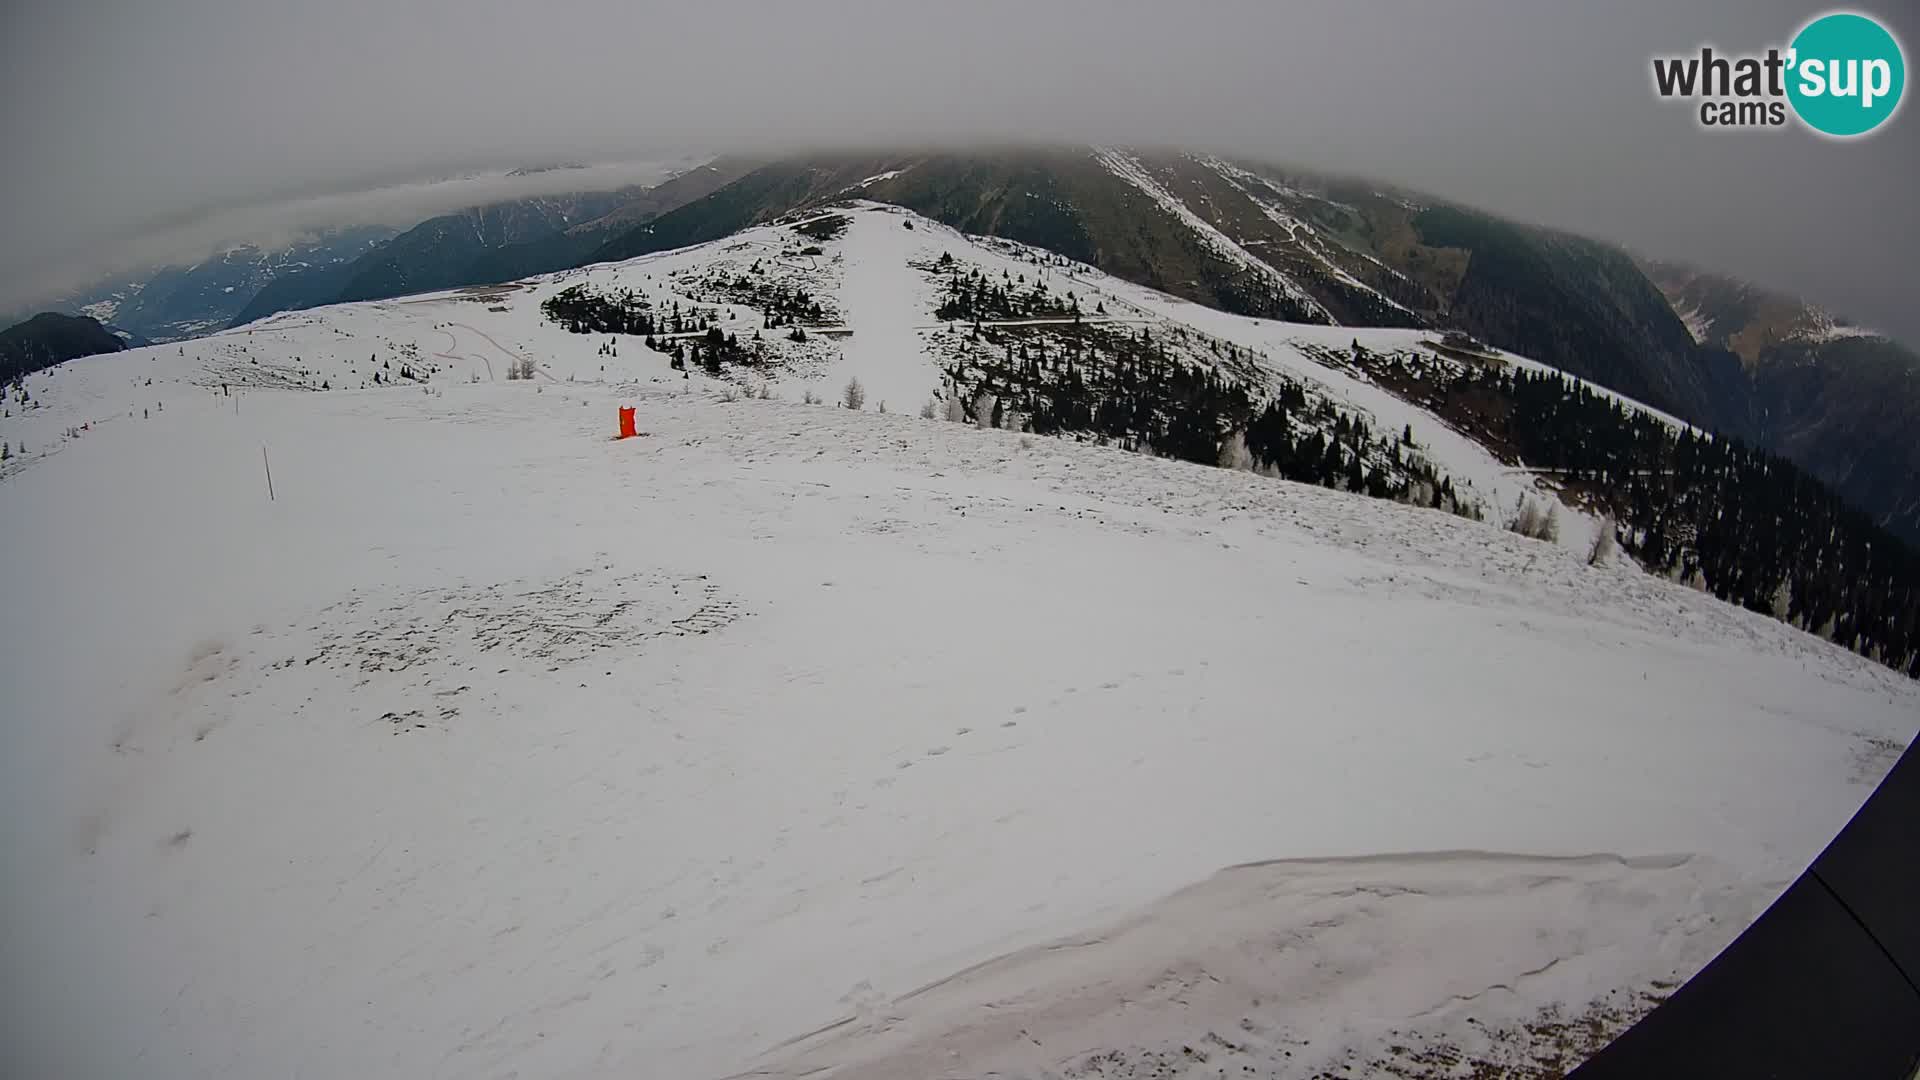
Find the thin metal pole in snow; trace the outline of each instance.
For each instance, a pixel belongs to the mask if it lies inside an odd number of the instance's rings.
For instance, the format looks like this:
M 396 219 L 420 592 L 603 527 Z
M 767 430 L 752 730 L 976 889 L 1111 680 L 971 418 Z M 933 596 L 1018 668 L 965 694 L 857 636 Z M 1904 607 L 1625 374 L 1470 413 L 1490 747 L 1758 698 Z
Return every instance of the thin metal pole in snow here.
M 270 501 L 276 501 L 271 474 L 270 464 L 268 457 L 267 449 L 263 443 L 262 448 L 263 466 L 265 470 L 266 480 L 269 492 Z

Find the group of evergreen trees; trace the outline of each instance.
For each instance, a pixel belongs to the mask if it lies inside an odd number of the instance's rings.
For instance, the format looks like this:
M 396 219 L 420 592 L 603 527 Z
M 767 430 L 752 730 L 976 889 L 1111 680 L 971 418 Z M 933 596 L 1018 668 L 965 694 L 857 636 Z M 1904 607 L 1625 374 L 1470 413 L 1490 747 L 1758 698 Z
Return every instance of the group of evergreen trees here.
M 1409 428 L 1396 438 L 1377 437 L 1362 418 L 1350 418 L 1324 399 L 1311 403 L 1300 384 L 1285 379 L 1279 391 L 1248 423 L 1243 434 L 1246 450 L 1260 471 L 1287 479 L 1425 506 L 1479 519 L 1483 512 L 1478 503 L 1457 493 L 1449 477 L 1437 470 L 1415 449 Z
M 736 334 L 722 332 L 718 326 L 710 326 L 702 336 L 674 340 L 649 338 L 645 342 L 649 348 L 668 354 L 670 366 L 675 370 L 687 370 L 691 367 L 699 367 L 710 375 L 719 376 L 727 366 L 754 366 L 764 361 L 765 355 L 757 331 L 753 341 L 743 344 Z
M 1049 334 L 1002 333 L 1003 357 L 954 363 L 946 370 L 947 384 L 966 419 L 1001 427 L 1005 413 L 1019 415 L 1023 427 L 1038 434 L 1094 437 L 1163 455 L 1209 465 L 1236 465 L 1269 475 L 1479 516 L 1478 504 L 1464 497 L 1413 448 L 1409 437 L 1379 435 L 1323 398 L 1311 400 L 1302 384 L 1283 379 L 1276 393 L 1261 402 L 1243 381 L 1210 365 L 1182 363 L 1145 329 L 1136 333 L 1083 325 L 1052 328 Z M 992 407 L 991 418 L 973 415 L 980 407 Z
M 657 310 L 644 298 L 627 289 L 616 295 L 603 295 L 584 286 L 572 286 L 542 303 L 544 315 L 574 333 L 641 335 L 647 348 L 667 355 L 672 369 L 685 371 L 696 366 L 717 377 L 728 367 L 750 367 L 764 364 L 768 356 L 759 330 L 745 343 L 736 334 L 722 331 L 709 308 L 683 308 L 676 300 L 664 311 Z M 806 334 L 799 324 L 801 318 L 820 319 L 825 309 L 803 290 L 776 290 L 755 295 L 769 304 L 765 322 L 768 327 L 791 325 L 789 340 L 806 341 Z M 603 343 L 601 355 L 614 355 L 612 349 Z
M 1683 430 L 1556 372 L 1471 367 L 1453 373 L 1427 373 L 1427 391 L 1444 415 L 1473 416 L 1489 441 L 1528 466 L 1556 471 L 1569 494 L 1615 516 L 1625 549 L 1648 568 L 1697 585 L 1722 599 L 1784 620 L 1920 678 L 1920 555 L 1791 462 L 1733 439 Z
M 583 285 L 574 285 L 544 301 L 541 306 L 544 316 L 571 332 L 582 334 L 624 334 L 640 336 L 704 329 L 704 326 L 681 326 L 682 319 L 676 304 L 671 321 L 657 318 L 649 301 L 629 289 L 614 295 L 603 295 Z
M 803 324 L 817 325 L 828 320 L 828 313 L 822 304 L 804 289 L 786 289 L 777 287 L 760 292 L 751 298 L 764 309 L 763 324 L 765 328 L 797 327 Z
M 837 214 L 828 214 L 793 226 L 794 231 L 815 240 L 826 241 L 835 239 L 844 233 L 850 223 L 847 217 Z
M 1025 418 L 1025 426 L 1034 433 L 1090 435 L 1192 461 L 1215 464 L 1220 458 L 1222 432 L 1253 413 L 1252 399 L 1245 387 L 1206 368 L 1179 363 L 1144 331 L 1139 336 L 1092 327 L 1061 327 L 1053 352 L 1048 351 L 1048 336 L 998 332 L 1005 349 L 1003 358 L 957 363 L 947 370 L 948 381 L 968 404 L 983 394 Z
M 947 274 L 946 288 L 935 315 L 943 321 L 970 321 L 1065 317 L 1078 317 L 1081 311 L 1076 297 L 1054 295 L 1037 275 L 1029 287 L 1024 272 L 1016 278 L 1004 270 L 1000 279 L 989 278 L 976 268 L 964 274 L 950 254 L 944 252 L 936 267 Z
M 696 298 L 707 302 L 731 304 L 760 309 L 763 313 L 763 328 L 772 329 L 792 326 L 830 324 L 838 321 L 839 316 L 808 290 L 799 286 L 788 286 L 766 279 L 760 262 L 756 260 L 745 272 L 730 275 L 714 272 L 695 280 L 683 280 L 680 285 Z

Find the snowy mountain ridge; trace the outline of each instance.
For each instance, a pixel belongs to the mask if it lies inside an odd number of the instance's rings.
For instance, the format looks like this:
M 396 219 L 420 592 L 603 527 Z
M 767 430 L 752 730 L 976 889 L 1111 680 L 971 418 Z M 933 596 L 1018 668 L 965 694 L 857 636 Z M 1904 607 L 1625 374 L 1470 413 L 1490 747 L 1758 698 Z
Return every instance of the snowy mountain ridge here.
M 936 319 L 942 254 L 992 278 L 1031 277 L 1078 296 L 1084 310 L 1078 318 L 984 320 L 1037 339 L 1093 326 L 1156 333 L 1194 364 L 1224 364 L 1219 348 L 1240 349 L 1254 366 L 1240 373 L 1260 382 L 1288 378 L 1379 433 L 1413 432 L 1415 446 L 1495 518 L 1522 496 L 1545 496 L 1527 471 L 1509 468 L 1460 433 L 1356 373 L 1316 358 L 1356 342 L 1377 354 L 1403 353 L 1445 363 L 1432 334 L 1411 330 L 1319 327 L 1232 316 L 1134 285 L 1028 245 L 991 238 L 971 238 L 895 207 L 857 203 L 855 209 L 831 214 L 849 222 L 849 237 L 813 243 L 784 225 L 761 226 L 701 247 L 511 283 L 332 309 L 336 318 L 286 312 L 238 330 L 172 348 L 189 362 L 169 378 L 204 385 L 256 381 L 337 389 L 370 384 L 374 371 L 360 362 L 354 325 L 372 317 L 377 338 L 368 342 L 368 356 L 407 357 L 440 379 L 501 378 L 514 354 L 539 353 L 543 378 L 678 378 L 630 341 L 621 364 L 610 364 L 582 336 L 566 335 L 541 315 L 540 303 L 575 285 L 606 294 L 635 289 L 663 312 L 672 304 L 730 310 L 736 317 L 719 321 L 725 332 L 748 338 L 759 331 L 767 358 L 760 368 L 729 368 L 724 377 L 743 387 L 835 399 L 850 376 L 862 379 L 875 405 L 911 412 L 942 391 L 943 369 L 956 358 L 981 350 L 968 340 L 969 324 Z M 852 333 L 844 338 L 795 343 L 761 325 L 763 317 L 747 303 L 726 303 L 735 277 L 757 265 L 766 273 L 749 291 L 801 290 L 831 298 L 844 309 Z M 1564 543 L 1585 550 L 1594 526 L 1569 508 Z M 417 315 L 450 305 L 466 319 L 421 327 Z M 1516 366 L 1538 368 L 1521 358 L 1498 354 Z M 826 255 L 797 254 L 824 243 Z M 168 364 L 165 347 L 149 354 Z
M 233 244 L 191 265 L 160 267 L 114 277 L 47 301 L 42 307 L 81 312 L 159 343 L 200 336 L 224 328 L 261 288 L 275 279 L 299 272 L 345 265 L 395 234 L 392 228 L 373 225 L 324 231 L 275 244 Z
M 1860 535 L 1830 541 L 1831 554 L 1774 545 L 1791 562 L 1732 563 L 1724 537 L 1693 548 L 1704 505 L 1680 490 L 1652 492 L 1663 508 L 1612 526 L 1626 554 L 1604 552 L 1602 521 L 1647 494 L 1594 487 L 1652 477 L 1697 454 L 1675 439 L 1713 440 L 1674 417 L 1512 353 L 1423 329 L 1334 327 L 1250 318 L 1178 299 L 1034 246 L 995 237 L 971 237 L 896 206 L 855 200 L 790 215 L 704 244 L 512 282 L 331 309 L 326 318 L 290 312 L 177 349 L 158 374 L 163 385 L 273 385 L 324 390 L 510 377 L 526 359 L 529 378 L 723 382 L 738 392 L 839 401 L 855 378 L 872 407 L 1056 434 L 1356 491 L 1522 528 L 1598 558 L 1631 558 L 1907 670 L 1913 645 L 1891 623 L 1863 621 L 1914 586 L 1894 562 L 1855 560 Z M 43 394 L 14 446 L 56 447 L 91 417 L 46 411 Z M 1552 435 L 1529 429 L 1512 412 L 1544 393 L 1587 409 L 1584 421 L 1555 420 Z M 1766 520 L 1769 492 L 1751 486 L 1729 495 L 1743 519 Z M 1669 438 L 1668 456 L 1649 458 L 1638 417 Z M 1578 443 L 1595 419 L 1611 426 L 1606 442 Z M 1825 580 L 1843 565 L 1856 581 L 1841 595 Z M 1765 484 L 1766 471 L 1743 464 L 1747 484 Z M 1620 466 L 1626 452 L 1645 462 L 1637 471 Z M 0 468 L 31 467 L 32 453 Z

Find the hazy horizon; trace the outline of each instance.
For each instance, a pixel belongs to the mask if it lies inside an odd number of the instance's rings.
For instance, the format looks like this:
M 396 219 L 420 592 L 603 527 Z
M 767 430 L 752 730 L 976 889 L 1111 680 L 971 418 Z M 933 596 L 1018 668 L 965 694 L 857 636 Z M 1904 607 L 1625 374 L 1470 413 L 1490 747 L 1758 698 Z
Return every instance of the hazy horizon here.
M 1920 218 L 1907 191 L 1920 156 L 1912 114 L 1865 141 L 1831 142 L 1798 130 L 1719 134 L 1698 130 L 1686 107 L 1657 100 L 1650 90 L 1649 57 L 1711 44 L 1738 52 L 1779 44 L 1817 10 L 1772 0 L 1514 10 L 1490 0 L 1367 11 L 1330 3 L 1212 5 L 1200 11 L 1138 0 L 1029 6 L 993 0 L 961 10 L 865 0 L 836 0 L 804 7 L 565 0 L 545 5 L 344 2 L 320 11 L 291 3 L 188 0 L 161 9 L 112 0 L 12 4 L 0 18 L 0 86 L 17 105 L 4 119 L 8 146 L 27 147 L 5 178 L 8 245 L 0 253 L 0 310 L 29 306 L 122 268 L 188 261 L 228 245 L 336 224 L 408 225 L 470 204 L 582 188 L 566 173 L 429 187 L 421 179 L 563 161 L 662 163 L 694 152 L 775 155 L 818 146 L 1125 143 L 1192 147 L 1370 179 L 1788 291 L 1909 342 L 1920 341 L 1910 256 L 1920 245 Z M 1872 11 L 1901 33 L 1920 25 L 1911 9 Z

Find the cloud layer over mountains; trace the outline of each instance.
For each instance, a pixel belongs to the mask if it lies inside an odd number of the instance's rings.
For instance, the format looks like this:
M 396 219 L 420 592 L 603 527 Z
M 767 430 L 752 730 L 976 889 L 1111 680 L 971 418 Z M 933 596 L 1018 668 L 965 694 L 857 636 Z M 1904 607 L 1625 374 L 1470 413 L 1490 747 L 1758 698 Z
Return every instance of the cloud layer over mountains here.
M 7 99 L 0 308 L 115 263 L 166 256 L 338 218 L 404 223 L 451 207 L 416 185 L 423 178 L 560 160 L 654 161 L 696 149 L 769 151 L 828 144 L 994 140 L 1174 143 L 1359 173 L 1795 290 L 1861 321 L 1920 340 L 1910 294 L 1920 221 L 1909 193 L 1920 137 L 1911 109 L 1870 140 L 1837 144 L 1797 130 L 1712 134 L 1698 130 L 1687 106 L 1654 98 L 1649 57 L 1715 46 L 1745 52 L 1783 43 L 1812 12 L 1780 1 L 1518 5 L 1486 0 L 1420 5 L 1122 0 L 937 4 L 905 0 L 834 0 L 805 4 L 559 0 L 548 2 L 186 0 L 160 5 L 117 0 L 23 0 L 0 13 L 0 92 Z M 1876 12 L 1912 40 L 1920 19 Z

